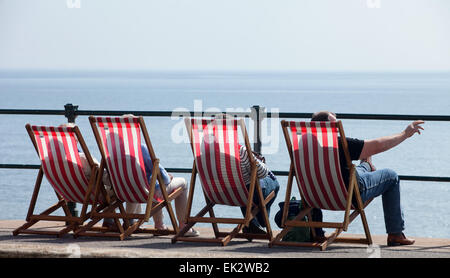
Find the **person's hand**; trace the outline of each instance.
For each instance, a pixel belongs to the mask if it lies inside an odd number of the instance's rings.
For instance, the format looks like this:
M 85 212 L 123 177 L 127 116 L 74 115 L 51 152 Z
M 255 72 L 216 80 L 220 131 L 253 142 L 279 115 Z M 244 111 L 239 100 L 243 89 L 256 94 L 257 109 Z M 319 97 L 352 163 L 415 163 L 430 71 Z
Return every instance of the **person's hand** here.
M 370 167 L 372 172 L 377 170 L 376 169 L 376 168 L 372 162 L 371 155 L 370 157 L 361 159 L 360 162 L 360 163 L 364 163 L 364 162 L 369 164 Z
M 424 129 L 421 125 L 425 123 L 425 122 L 421 120 L 418 120 L 411 123 L 411 124 L 407 126 L 405 130 L 404 129 L 405 134 L 407 137 L 408 138 L 412 136 L 416 133 L 421 134 L 421 131 L 419 130 L 424 130 Z
M 258 153 L 254 151 L 252 151 L 252 152 L 257 159 L 264 163 L 265 163 L 265 157 L 264 157 Z

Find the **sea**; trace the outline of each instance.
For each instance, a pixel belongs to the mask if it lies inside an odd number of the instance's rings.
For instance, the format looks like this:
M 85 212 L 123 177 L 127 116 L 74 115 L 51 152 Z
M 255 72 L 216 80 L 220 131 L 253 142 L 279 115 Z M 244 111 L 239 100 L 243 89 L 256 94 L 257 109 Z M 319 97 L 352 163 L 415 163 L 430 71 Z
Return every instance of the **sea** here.
M 262 120 L 262 152 L 271 170 L 289 171 L 289 158 L 277 113 L 286 112 L 312 113 L 316 111 L 325 110 L 342 113 L 387 114 L 420 115 L 450 115 L 450 72 L 265 72 L 177 71 L 113 71 L 1 70 L 0 75 L 0 109 L 64 109 L 64 104 L 78 105 L 79 110 L 155 111 L 172 111 L 172 117 L 144 117 L 156 154 L 165 168 L 188 168 L 192 166 L 193 158 L 183 121 L 180 115 L 187 111 L 205 111 L 250 112 L 251 106 L 258 105 L 275 117 Z M 450 177 L 450 122 L 440 121 L 427 121 L 423 126 L 425 130 L 419 135 L 415 135 L 396 147 L 373 157 L 376 168 L 392 168 L 400 175 L 435 176 Z M 401 199 L 405 220 L 405 234 L 415 237 L 450 238 L 450 183 L 438 182 L 401 181 Z M 38 158 L 25 129 L 26 122 L 37 125 L 58 125 L 68 121 L 63 115 L 22 115 L 0 114 L 0 164 L 39 164 Z M 37 175 L 37 169 L 0 169 L 0 219 L 25 219 Z M 342 119 L 346 137 L 371 139 L 401 132 L 410 121 L 390 120 L 354 120 Z M 369 226 L 372 234 L 385 234 L 382 198 L 378 197 L 366 209 Z M 92 154 L 99 159 L 100 155 L 87 116 L 77 116 L 76 121 Z M 35 212 L 40 212 L 56 202 L 56 197 L 48 182 L 44 179 Z M 279 175 L 280 190 L 270 210 L 271 225 L 273 229 L 279 229 L 273 219 L 279 208 L 279 203 L 284 201 L 287 177 Z M 226 217 L 241 217 L 240 209 L 234 207 L 218 206 L 216 215 Z M 202 208 L 205 201 L 197 178 L 193 209 L 193 214 Z M 324 221 L 343 221 L 343 212 L 324 212 Z M 363 226 L 359 218 L 349 226 L 348 233 L 364 234 Z M 250 138 L 253 142 L 253 120 L 245 119 Z M 190 174 L 173 173 L 190 182 Z M 300 197 L 294 184 L 293 196 Z M 170 224 L 166 211 L 165 223 Z

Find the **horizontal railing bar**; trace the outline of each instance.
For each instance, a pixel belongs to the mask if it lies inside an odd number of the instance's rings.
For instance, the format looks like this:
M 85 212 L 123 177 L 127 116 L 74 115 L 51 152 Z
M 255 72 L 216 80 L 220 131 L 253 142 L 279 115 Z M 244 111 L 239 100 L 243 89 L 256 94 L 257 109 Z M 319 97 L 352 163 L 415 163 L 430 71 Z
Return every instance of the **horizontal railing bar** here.
M 40 165 L 22 164 L 0 164 L 0 169 L 39 169 L 40 167 Z
M 418 181 L 422 181 L 441 182 L 450 182 L 450 177 L 443 177 L 425 176 L 419 176 L 403 175 L 399 175 L 399 179 L 401 180 Z
M 354 113 L 356 114 L 344 113 L 336 113 L 336 117 L 339 119 L 345 119 L 368 120 L 406 120 L 411 121 L 415 120 L 434 121 L 450 121 L 450 116 L 446 115 L 412 115 L 390 114 L 360 114 Z M 280 118 L 305 118 L 310 119 L 313 113 L 289 113 L 285 112 L 275 113 L 271 113 L 267 113 L 267 117 L 277 116 Z
M 87 116 L 91 115 L 98 116 L 106 115 L 115 116 L 120 116 L 124 114 L 133 114 L 137 116 L 160 117 L 184 116 L 188 114 L 193 117 L 198 116 L 209 116 L 224 112 L 185 111 L 151 111 L 101 110 L 78 110 L 74 113 L 79 116 Z M 349 113 L 336 113 L 339 119 L 375 120 L 413 120 L 436 121 L 450 121 L 450 115 L 416 115 L 394 114 L 371 114 Z M 65 110 L 39 109 L 0 109 L 0 114 L 12 114 L 16 115 L 20 114 L 27 115 L 65 115 Z M 263 114 L 268 117 L 291 118 L 311 118 L 312 113 L 279 112 L 279 113 L 268 112 Z M 227 114 L 243 117 L 248 117 L 252 114 L 249 112 L 230 112 Z
M 423 176 L 400 175 L 399 176 L 400 180 L 419 181 L 442 182 L 450 182 L 450 177 Z M 0 169 L 39 169 L 41 165 L 23 164 L 0 164 Z M 165 168 L 166 172 L 177 173 L 191 173 L 193 169 L 189 168 Z M 289 172 L 287 171 L 272 171 L 274 175 L 279 176 L 288 176 Z
M 219 111 L 214 112 L 192 111 L 153 111 L 113 110 L 78 110 L 74 113 L 78 116 L 106 116 L 104 115 L 113 116 L 120 116 L 126 114 L 132 114 L 137 116 L 160 117 L 184 116 L 188 115 L 193 117 L 198 116 L 211 116 L 219 114 L 224 113 Z M 0 109 L 0 114 L 27 115 L 65 115 L 65 110 L 59 110 L 25 109 Z M 234 115 L 240 117 L 248 117 L 252 114 L 249 112 L 229 112 L 228 114 Z
M 85 111 L 77 111 L 77 115 L 90 116 L 88 115 L 99 116 L 109 115 L 120 116 L 126 114 L 132 114 L 136 116 L 159 117 L 173 117 L 171 116 L 178 117 L 186 116 L 197 117 L 206 116 L 206 117 L 224 113 L 224 112 L 206 112 L 180 111 L 98 111 L 100 110 L 94 111 Z M 227 114 L 234 115 L 238 117 L 248 117 L 252 114 L 249 112 L 231 112 Z
M 0 109 L 0 114 L 12 114 L 16 115 L 20 114 L 25 115 L 65 115 L 65 110 L 61 110 L 43 109 Z

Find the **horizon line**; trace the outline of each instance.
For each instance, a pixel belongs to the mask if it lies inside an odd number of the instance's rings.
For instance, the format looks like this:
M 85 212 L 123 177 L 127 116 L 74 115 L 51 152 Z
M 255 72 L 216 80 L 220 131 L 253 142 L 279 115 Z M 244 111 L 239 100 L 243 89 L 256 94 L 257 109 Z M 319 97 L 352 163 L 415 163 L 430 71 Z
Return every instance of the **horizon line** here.
M 125 72 L 136 73 L 450 73 L 450 69 L 426 69 L 422 70 L 416 69 L 384 69 L 382 70 L 378 69 L 374 70 L 366 69 L 341 70 L 335 69 L 330 70 L 308 69 L 288 69 L 284 70 L 264 69 L 153 69 L 131 68 L 126 68 L 122 69 L 116 68 L 111 69 L 103 68 L 78 68 L 74 69 L 64 68 L 0 68 L 0 73 L 33 72 L 41 72 L 82 73 L 121 73 Z

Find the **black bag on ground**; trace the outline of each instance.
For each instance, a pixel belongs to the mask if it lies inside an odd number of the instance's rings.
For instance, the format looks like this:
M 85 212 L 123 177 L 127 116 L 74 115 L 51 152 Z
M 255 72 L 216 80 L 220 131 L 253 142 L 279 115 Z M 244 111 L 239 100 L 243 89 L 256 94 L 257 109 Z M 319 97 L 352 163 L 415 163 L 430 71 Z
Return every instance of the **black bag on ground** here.
M 281 239 L 284 241 L 309 242 L 313 241 L 312 240 L 311 230 L 310 227 L 294 227 Z M 296 200 L 294 196 L 289 203 L 288 214 L 287 219 L 290 220 L 294 219 L 300 212 L 302 208 L 302 204 L 301 200 Z M 282 220 L 282 216 L 285 202 L 280 202 L 279 204 L 280 210 L 276 214 L 274 219 L 279 228 L 282 228 L 281 224 Z M 322 221 L 322 214 L 320 209 L 313 209 L 311 213 L 312 215 L 312 221 Z M 324 232 L 322 228 L 315 228 L 316 236 L 323 236 Z M 307 220 L 307 215 L 300 220 L 305 221 Z

